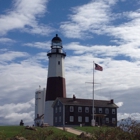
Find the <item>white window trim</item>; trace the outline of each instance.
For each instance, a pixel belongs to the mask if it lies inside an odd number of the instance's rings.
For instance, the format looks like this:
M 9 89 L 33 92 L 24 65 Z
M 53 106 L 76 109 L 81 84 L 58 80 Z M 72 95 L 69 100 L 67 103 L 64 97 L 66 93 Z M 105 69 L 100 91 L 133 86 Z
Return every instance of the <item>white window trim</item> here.
M 105 122 L 108 123 L 109 123 L 109 118 L 106 118 Z
M 107 108 L 105 108 L 105 114 L 109 114 L 109 109 Z
M 116 118 L 112 118 L 112 123 L 115 123 L 116 122 Z
M 116 113 L 115 109 L 112 109 L 112 114 L 116 114 Z
M 78 122 L 82 122 L 82 116 L 78 116 Z
M 74 106 L 70 106 L 70 112 L 74 112 Z
M 89 107 L 85 107 L 85 113 L 89 113 Z
M 82 112 L 82 107 L 78 107 L 78 112 Z
M 99 113 L 102 113 L 102 108 L 99 108 Z
M 69 120 L 70 122 L 74 122 L 74 116 L 70 116 Z
M 89 116 L 85 117 L 85 122 L 89 122 L 89 117 L 87 117 Z

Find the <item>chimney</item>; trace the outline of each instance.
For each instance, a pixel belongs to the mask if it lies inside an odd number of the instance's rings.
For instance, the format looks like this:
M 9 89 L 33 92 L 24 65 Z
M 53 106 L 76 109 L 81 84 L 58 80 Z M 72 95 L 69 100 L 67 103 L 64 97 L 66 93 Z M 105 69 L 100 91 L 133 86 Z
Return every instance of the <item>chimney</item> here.
M 112 100 L 111 98 L 110 103 L 113 104 L 114 102 L 113 98 Z
M 75 95 L 73 95 L 73 101 L 77 100 L 76 99 Z

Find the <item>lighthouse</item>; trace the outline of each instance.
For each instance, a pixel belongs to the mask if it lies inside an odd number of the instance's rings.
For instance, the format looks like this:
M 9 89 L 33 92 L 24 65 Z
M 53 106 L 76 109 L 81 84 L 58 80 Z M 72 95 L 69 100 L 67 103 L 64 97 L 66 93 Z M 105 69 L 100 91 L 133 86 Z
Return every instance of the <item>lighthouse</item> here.
M 52 40 L 51 45 L 51 49 L 47 54 L 49 61 L 48 68 L 48 72 L 47 83 L 46 90 L 45 107 L 44 118 L 44 122 L 50 124 L 48 125 L 53 125 L 53 110 L 52 105 L 54 101 L 57 97 L 61 97 L 65 98 L 66 96 L 66 90 L 65 77 L 64 64 L 64 60 L 66 56 L 66 54 L 63 50 L 62 41 L 60 37 L 59 38 L 57 34 L 56 35 Z

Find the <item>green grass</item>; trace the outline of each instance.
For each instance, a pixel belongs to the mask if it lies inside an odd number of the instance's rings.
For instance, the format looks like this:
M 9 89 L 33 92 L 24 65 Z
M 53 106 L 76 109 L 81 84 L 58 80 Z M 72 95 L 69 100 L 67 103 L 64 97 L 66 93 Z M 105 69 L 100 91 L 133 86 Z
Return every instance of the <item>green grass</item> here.
M 73 128 L 76 129 L 86 132 L 90 133 L 94 133 L 92 132 L 100 130 L 103 129 L 101 130 L 113 129 L 110 127 L 97 127 L 89 126 L 85 126 L 81 127 L 77 126 Z
M 20 126 L 0 126 L 0 139 L 2 135 L 7 138 L 9 138 L 13 136 L 15 136 L 23 130 L 24 128 Z
M 19 136 L 24 137 L 30 140 L 47 140 L 45 139 L 50 140 L 53 138 L 61 137 L 62 138 L 67 137 L 76 138 L 76 135 L 73 134 L 62 130 L 58 129 L 54 127 L 46 127 L 44 128 L 36 127 L 37 131 L 29 130 L 25 129 L 25 127 L 23 126 L 0 126 L 0 140 L 4 140 L 5 138 L 5 140 L 9 138 L 16 137 L 14 136 Z

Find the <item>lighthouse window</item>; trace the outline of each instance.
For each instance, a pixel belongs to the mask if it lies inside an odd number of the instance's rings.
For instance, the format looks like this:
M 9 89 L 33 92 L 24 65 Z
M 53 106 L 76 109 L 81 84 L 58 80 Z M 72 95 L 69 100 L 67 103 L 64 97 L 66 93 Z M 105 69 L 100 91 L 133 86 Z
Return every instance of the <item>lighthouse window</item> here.
M 58 61 L 58 65 L 60 65 L 60 61 Z

